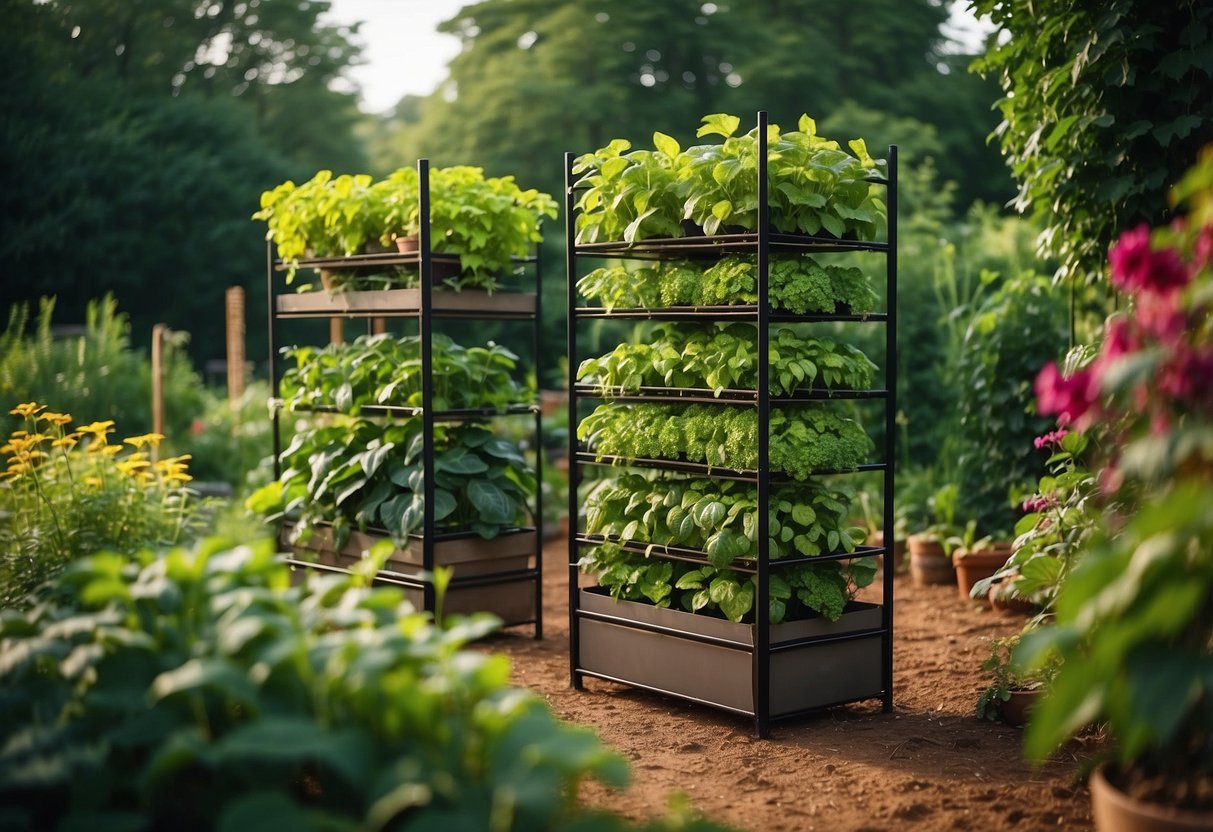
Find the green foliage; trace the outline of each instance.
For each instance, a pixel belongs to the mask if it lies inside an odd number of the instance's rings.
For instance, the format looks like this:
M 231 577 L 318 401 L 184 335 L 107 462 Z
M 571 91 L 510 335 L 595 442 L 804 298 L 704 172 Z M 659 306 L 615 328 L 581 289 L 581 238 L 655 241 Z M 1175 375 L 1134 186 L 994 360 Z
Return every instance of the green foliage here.
M 88 302 L 85 330 L 79 335 L 56 337 L 52 329 L 56 298 L 42 298 L 32 332 L 28 332 L 30 310 L 20 302 L 9 308 L 7 327 L 0 337 L 0 399 L 11 402 L 32 401 L 52 401 L 66 412 L 85 413 L 99 420 L 113 420 L 135 435 L 151 430 L 151 372 L 147 357 L 131 347 L 129 318 L 118 311 L 114 297 L 110 295 Z M 192 420 L 205 406 L 208 398 L 182 349 L 181 337 L 168 343 L 164 355 L 165 431 L 175 440 L 187 435 Z M 17 421 L 6 414 L 0 416 L 0 428 L 11 430 Z
M 267 382 L 259 381 L 248 385 L 240 399 L 234 403 L 225 397 L 211 395 L 202 411 L 191 424 L 188 435 L 173 444 L 192 456 L 191 467 L 196 480 L 224 482 L 231 484 L 237 494 L 259 487 L 272 479 L 271 437 L 272 425 L 267 406 L 270 392 Z
M 176 545 L 197 533 L 203 521 L 198 502 L 188 488 L 187 457 L 155 459 L 155 449 L 162 437 L 155 433 L 131 437 L 116 445 L 109 445 L 107 434 L 113 431 L 113 421 L 105 420 L 71 427 L 72 414 L 51 412 L 35 402 L 22 403 L 10 411 L 22 419 L 23 428 L 14 431 L 1 448 L 5 467 L 0 477 L 0 608 L 25 606 L 28 595 L 71 562 L 104 549 L 130 554 L 142 548 Z
M 738 470 L 754 470 L 757 466 L 757 412 L 751 409 L 721 408 L 705 405 L 603 404 L 578 424 L 578 437 L 596 454 L 617 456 L 627 459 L 679 459 Z M 804 481 L 815 472 L 852 470 L 872 452 L 874 446 L 859 424 L 830 405 L 772 409 L 769 421 L 770 441 L 769 454 L 771 469 Z
M 1013 660 L 1014 652 L 1018 647 L 1021 635 L 990 640 L 990 654 L 979 667 L 991 675 L 990 684 L 980 692 L 976 705 L 976 714 L 979 719 L 996 720 L 1000 718 L 1003 704 L 1011 698 L 1012 692 L 1037 690 L 1045 686 L 1056 676 L 1058 665 L 1055 655 L 1037 671 L 1026 671 L 1022 668 L 1016 669 Z
M 286 282 L 291 283 L 300 257 L 364 254 L 368 246 L 389 244 L 398 237 L 415 236 L 420 230 L 417 169 L 406 166 L 377 182 L 368 174 L 333 176 L 330 170 L 322 170 L 302 185 L 287 181 L 262 194 L 260 208 L 252 217 L 267 222 L 266 239 L 276 243 L 279 257 L 291 265 Z M 548 194 L 519 188 L 512 176 L 485 178 L 481 168 L 458 166 L 430 170 L 430 207 L 431 245 L 434 252 L 458 255 L 462 274 L 448 281 L 454 288 L 499 288 L 498 277 L 511 269 L 511 258 L 527 256 L 542 238 L 539 229 L 543 216 L 556 217 L 556 204 Z
M 583 361 L 577 372 L 577 380 L 587 380 L 603 391 L 632 392 L 642 386 L 709 387 L 718 396 L 723 389 L 754 389 L 757 379 L 754 326 L 746 324 L 717 324 L 702 326 L 691 324 L 668 324 L 657 329 L 650 343 L 622 343 L 608 355 Z M 771 395 L 789 395 L 798 389 L 868 389 L 876 368 L 857 348 L 827 338 L 800 337 L 792 328 L 775 329 L 769 351 Z
M 1065 582 L 1099 523 L 1102 507 L 1098 505 L 1098 485 L 1096 475 L 1087 468 L 1084 459 L 1090 440 L 1089 434 L 1067 432 L 1063 430 L 1046 436 L 1036 443 L 1050 452 L 1047 462 L 1048 473 L 1040 478 L 1036 494 L 1024 501 L 1025 514 L 1016 522 L 1013 551 L 1005 566 L 989 578 L 976 582 L 971 593 L 976 597 L 985 595 L 996 582 L 1005 597 L 1028 598 L 1041 610 L 1038 620 L 1051 616 L 1058 591 Z
M 607 311 L 615 309 L 752 304 L 757 302 L 757 266 L 752 258 L 729 256 L 721 259 L 706 269 L 688 262 L 672 261 L 630 270 L 622 265 L 598 268 L 577 280 L 577 290 L 583 298 L 598 300 Z M 841 313 L 866 314 L 874 310 L 877 298 L 861 269 L 830 264 L 823 267 L 809 256 L 792 258 L 773 258 L 769 267 L 770 299 L 773 308 L 800 314 L 815 313 Z
M 957 409 L 959 426 L 958 463 L 961 497 L 959 514 L 976 520 L 980 532 L 1005 537 L 1017 520 L 1019 496 L 1030 491 L 1044 471 L 1041 461 L 1025 453 L 1034 438 L 1050 429 L 1051 419 L 1035 415 L 1032 399 L 1032 381 L 1041 365 L 1057 358 L 1066 339 L 1067 323 L 1064 298 L 1048 279 L 1028 272 L 1008 279 L 977 308 L 964 336 L 964 346 L 956 367 L 960 379 Z
M 623 542 L 651 544 L 649 551 L 670 545 L 703 550 L 712 566 L 724 568 L 737 558 L 755 558 L 758 552 L 756 491 L 752 485 L 730 481 L 644 477 L 638 474 L 625 474 L 596 482 L 585 497 L 586 534 L 601 534 Z M 864 530 L 849 526 L 852 492 L 811 482 L 775 488 L 769 506 L 769 551 L 772 558 L 852 552 L 865 536 Z
M 296 410 L 326 405 L 355 416 L 363 405 L 422 406 L 422 366 L 418 336 L 362 335 L 349 343 L 330 344 L 320 349 L 309 346 L 285 347 L 282 354 L 296 363 L 285 372 L 279 388 L 287 408 Z M 490 407 L 503 410 L 510 405 L 529 402 L 534 394 L 511 375 L 517 367 L 517 356 L 505 348 L 491 342 L 485 347 L 464 348 L 443 334 L 432 335 L 432 384 L 433 406 L 437 411 Z
M 422 525 L 424 516 L 422 420 L 416 418 L 384 424 L 341 416 L 332 423 L 297 432 L 281 456 L 283 470 L 280 478 L 249 498 L 249 507 L 274 519 L 297 519 L 294 535 L 306 539 L 317 524 L 332 524 L 338 545 L 343 545 L 351 529 L 383 528 L 401 547 Z M 436 425 L 432 440 L 435 444 L 434 521 L 438 530 L 470 530 L 488 539 L 521 523 L 537 485 L 533 470 L 527 465 L 515 443 L 495 436 L 482 426 L 467 424 L 454 426 Z
M 25 616 L 0 612 L 0 691 L 0 795 L 6 826 L 14 828 L 216 828 L 375 829 L 625 830 L 633 824 L 578 803 L 578 785 L 591 777 L 616 788 L 628 780 L 628 765 L 587 730 L 560 723 L 537 695 L 506 687 L 510 667 L 505 658 L 463 648 L 495 627 L 487 616 L 462 620 L 443 630 L 389 589 L 367 589 L 369 574 L 315 578 L 297 587 L 267 543 L 230 548 L 213 539 L 192 551 L 176 550 L 162 557 L 101 555 L 79 563 L 63 577 L 60 591 Z M 683 816 L 648 823 L 650 830 L 710 830 L 716 827 Z
M 631 142 L 617 138 L 601 149 L 579 156 L 572 169 L 578 189 L 576 227 L 578 244 L 618 240 L 630 243 L 650 238 L 683 236 L 682 220 L 689 220 L 709 236 L 734 230 L 754 230 L 757 226 L 757 127 L 738 137 L 740 119 L 729 114 L 705 115 L 696 136 L 718 135 L 724 139 L 720 144 L 696 145 L 683 150 L 674 138 L 659 132 L 652 134 L 656 151 L 629 151 Z M 877 186 L 864 181 L 879 174 L 882 165 L 871 158 L 862 140 L 852 140 L 848 154 L 836 142 L 817 136 L 814 120 L 802 114 L 797 131 L 781 132 L 777 124 L 768 125 L 768 175 L 772 226 L 778 231 L 869 240 L 875 239 L 886 211 Z
M 1061 0 L 1005 3 L 1000 0 L 973 0 L 972 8 L 1010 36 L 997 41 L 975 66 L 980 72 L 997 75 L 1006 96 L 999 104 L 1003 120 L 995 133 L 1019 185 L 1016 208 L 1035 211 L 1046 221 L 1040 249 L 1061 261 L 1057 276 L 1094 281 L 1101 276 L 1107 251 L 1118 232 L 1144 221 L 1161 226 L 1170 216 L 1165 194 L 1208 140 L 1207 126 L 1213 115 L 1213 97 L 1208 95 L 1208 80 L 1213 71 L 1213 55 L 1207 46 L 1213 21 L 1213 6 L 1193 0 L 1156 4 L 1120 0 L 1088 7 Z
M 585 548 L 579 564 L 617 599 L 631 600 L 697 613 L 722 615 L 732 621 L 752 620 L 755 594 L 754 577 L 728 568 L 654 559 L 623 551 L 617 544 L 606 543 Z M 871 558 L 864 558 L 846 562 L 800 563 L 781 568 L 771 573 L 769 619 L 772 624 L 818 616 L 834 621 L 840 617 L 857 589 L 870 584 L 877 568 Z

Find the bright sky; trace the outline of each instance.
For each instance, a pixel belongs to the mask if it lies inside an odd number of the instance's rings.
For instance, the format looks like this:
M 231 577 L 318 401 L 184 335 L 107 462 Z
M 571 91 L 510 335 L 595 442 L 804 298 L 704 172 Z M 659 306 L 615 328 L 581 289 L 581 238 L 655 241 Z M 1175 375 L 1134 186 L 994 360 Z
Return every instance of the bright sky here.
M 465 5 L 470 5 L 474 0 L 331 0 L 329 18 L 342 23 L 363 22 L 361 33 L 365 46 L 363 56 L 365 63 L 350 74 L 363 90 L 362 110 L 369 112 L 382 112 L 392 109 L 405 94 L 426 95 L 433 91 L 446 76 L 446 64 L 458 53 L 459 42 L 454 36 L 437 33 L 436 28 L 439 23 L 452 17 Z M 975 45 L 979 43 L 984 30 L 966 9 L 967 3 L 951 0 L 950 34 Z
M 458 52 L 459 42 L 454 36 L 437 33 L 436 28 L 439 23 L 452 17 L 473 0 L 332 0 L 328 19 L 343 23 L 363 22 L 360 32 L 365 46 L 363 53 L 365 63 L 350 74 L 363 90 L 362 109 L 368 112 L 381 112 L 392 109 L 405 94 L 427 95 L 446 77 L 446 65 Z

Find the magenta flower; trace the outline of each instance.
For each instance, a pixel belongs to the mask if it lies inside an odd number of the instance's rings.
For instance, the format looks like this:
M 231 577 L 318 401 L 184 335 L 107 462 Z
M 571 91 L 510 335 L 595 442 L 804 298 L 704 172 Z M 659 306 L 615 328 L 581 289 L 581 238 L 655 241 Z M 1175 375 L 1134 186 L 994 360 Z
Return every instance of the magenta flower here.
M 1140 292 L 1168 293 L 1187 284 L 1191 276 L 1173 249 L 1152 250 L 1150 243 L 1150 229 L 1143 223 L 1135 229 L 1125 232 L 1109 252 L 1109 261 L 1111 268 L 1111 282 L 1122 291 L 1132 294 Z
M 1034 444 L 1037 449 L 1041 449 L 1054 444 L 1059 444 L 1068 435 L 1068 431 L 1062 428 L 1055 431 L 1051 431 L 1034 439 Z
M 1213 264 L 1213 224 L 1203 225 L 1198 233 L 1194 245 L 1193 251 L 1195 267 L 1199 269 Z
M 1183 336 L 1188 321 L 1179 306 L 1177 293 L 1156 294 L 1144 293 L 1138 297 L 1135 310 L 1136 318 L 1143 330 L 1163 344 L 1174 344 Z
M 1042 414 L 1058 414 L 1065 419 L 1067 424 L 1078 420 L 1090 410 L 1095 400 L 1094 392 L 1097 388 L 1093 374 L 1089 369 L 1080 370 L 1068 377 L 1063 376 L 1054 362 L 1049 362 L 1040 371 L 1035 381 L 1035 388 L 1038 412 Z

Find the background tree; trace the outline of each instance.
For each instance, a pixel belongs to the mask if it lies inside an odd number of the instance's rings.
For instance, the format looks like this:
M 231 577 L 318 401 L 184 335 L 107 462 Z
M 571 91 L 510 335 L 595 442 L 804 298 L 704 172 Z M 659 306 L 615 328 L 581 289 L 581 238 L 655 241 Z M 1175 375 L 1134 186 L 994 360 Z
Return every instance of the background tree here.
M 1165 224 L 1169 215 L 1165 192 L 1192 163 L 1200 146 L 1213 139 L 1213 5 L 1197 0 L 1175 0 L 1163 3 L 1127 0 L 1096 4 L 1076 4 L 1067 0 L 971 0 L 971 9 L 990 18 L 1001 31 L 994 46 L 974 67 L 998 78 L 1006 95 L 999 103 L 1003 119 L 996 132 L 1007 161 L 1020 185 L 1015 208 L 1035 212 L 1045 220 L 1039 249 L 1059 260 L 1058 278 L 1098 279 L 1110 245 L 1119 232 L 1140 223 Z
M 287 178 L 308 176 L 319 167 L 359 169 L 366 161 L 354 131 L 359 119 L 355 93 L 334 90 L 344 68 L 358 56 L 352 30 L 317 23 L 328 3 L 288 0 L 230 3 L 199 0 L 93 0 L 89 2 L 0 0 L 7 45 L 0 53 L 0 165 L 7 178 L 0 195 L 0 259 L 4 264 L 4 305 L 56 294 L 58 322 L 83 322 L 88 301 L 111 291 L 130 318 L 135 343 L 146 343 L 156 321 L 192 333 L 191 351 L 197 360 L 223 356 L 223 291 L 229 285 L 246 286 L 251 322 L 264 315 L 264 231 L 249 219 L 263 190 Z M 250 356 L 265 355 L 262 327 L 250 326 Z

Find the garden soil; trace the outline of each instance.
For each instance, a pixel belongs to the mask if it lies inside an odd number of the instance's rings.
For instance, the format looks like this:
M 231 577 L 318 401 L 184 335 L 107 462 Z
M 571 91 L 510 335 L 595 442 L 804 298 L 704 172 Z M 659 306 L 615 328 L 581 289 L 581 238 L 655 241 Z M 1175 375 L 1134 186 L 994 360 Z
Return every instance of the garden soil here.
M 672 793 L 682 793 L 705 817 L 734 827 L 759 832 L 782 830 L 872 831 L 879 830 L 1070 830 L 1091 828 L 1088 792 L 1074 775 L 1096 741 L 1072 746 L 1042 768 L 1033 768 L 1021 755 L 1022 730 L 975 718 L 975 702 L 986 681 L 979 665 L 989 652 L 989 639 L 1014 634 L 1024 622 L 960 597 L 955 586 L 914 587 L 906 573 L 894 578 L 894 710 L 886 715 L 877 701 L 832 708 L 815 716 L 773 724 L 770 739 L 754 739 L 751 720 L 612 683 L 587 678 L 584 691 L 572 690 L 569 680 L 566 546 L 560 540 L 545 549 L 544 640 L 532 640 L 528 628 L 514 628 L 483 643 L 483 648 L 508 655 L 513 663 L 513 682 L 541 694 L 561 718 L 594 728 L 605 742 L 630 760 L 633 783 L 627 790 L 613 791 L 592 783 L 582 789 L 585 800 L 639 819 L 662 813 Z M 880 577 L 861 597 L 879 600 Z

